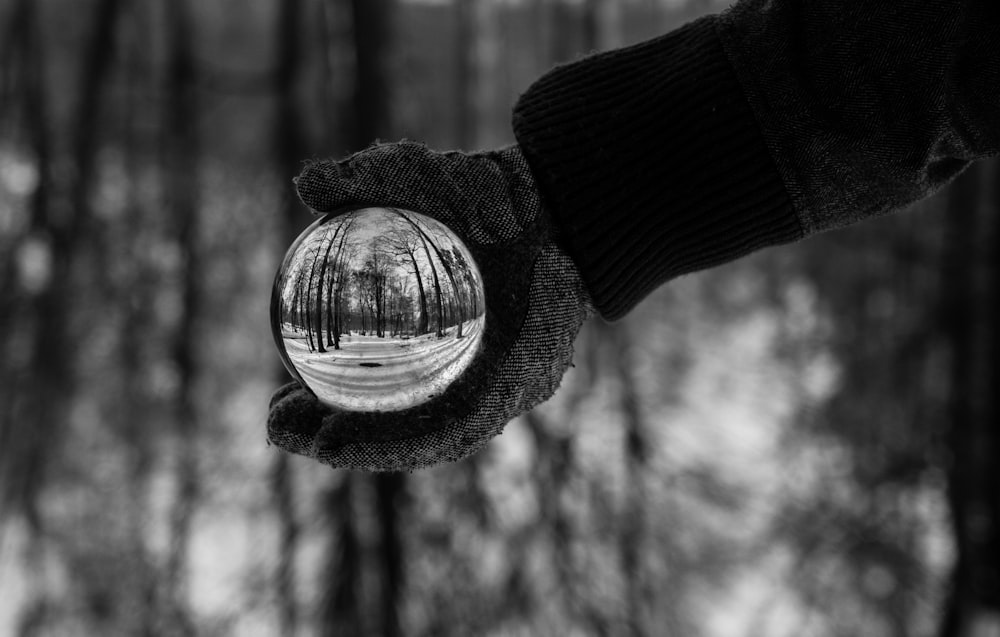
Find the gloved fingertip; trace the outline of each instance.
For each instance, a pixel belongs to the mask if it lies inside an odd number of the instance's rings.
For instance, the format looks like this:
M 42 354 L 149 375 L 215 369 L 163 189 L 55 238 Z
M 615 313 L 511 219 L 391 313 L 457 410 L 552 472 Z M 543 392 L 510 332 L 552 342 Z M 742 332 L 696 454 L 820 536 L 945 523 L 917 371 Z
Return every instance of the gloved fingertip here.
M 287 385 L 275 392 L 276 398 L 272 402 L 267 421 L 269 437 L 275 442 L 273 434 L 292 434 L 313 437 L 321 426 L 324 415 L 329 411 L 311 392 L 300 386 L 291 388 Z M 276 396 L 282 392 L 286 392 L 280 397 Z
M 269 409 L 273 408 L 275 404 L 294 391 L 303 387 L 296 381 L 292 381 L 280 387 L 272 393 L 269 403 Z
M 301 201 L 308 207 L 318 212 L 329 212 L 351 202 L 350 198 L 351 188 L 349 182 L 353 173 L 349 164 L 328 160 L 321 160 L 307 163 L 298 177 L 294 178 L 295 189 Z
M 315 438 L 315 451 L 319 454 L 329 454 L 334 453 L 350 442 L 356 442 L 358 437 L 358 424 L 356 420 L 352 421 L 349 415 L 339 414 L 332 414 L 324 418 L 322 425 Z

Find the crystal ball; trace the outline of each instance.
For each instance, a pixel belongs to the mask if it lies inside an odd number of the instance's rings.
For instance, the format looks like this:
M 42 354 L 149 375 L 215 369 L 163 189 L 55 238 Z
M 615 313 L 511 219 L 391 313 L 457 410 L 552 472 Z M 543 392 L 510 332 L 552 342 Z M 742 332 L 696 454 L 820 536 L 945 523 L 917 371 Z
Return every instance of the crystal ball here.
M 407 210 L 370 207 L 322 217 L 306 229 L 290 246 L 275 277 L 271 305 L 271 328 L 285 367 L 323 402 L 339 409 L 358 411 L 399 411 L 422 403 L 440 394 L 470 365 L 479 350 L 485 322 L 485 302 L 482 278 L 470 251 L 450 229 L 430 217 Z

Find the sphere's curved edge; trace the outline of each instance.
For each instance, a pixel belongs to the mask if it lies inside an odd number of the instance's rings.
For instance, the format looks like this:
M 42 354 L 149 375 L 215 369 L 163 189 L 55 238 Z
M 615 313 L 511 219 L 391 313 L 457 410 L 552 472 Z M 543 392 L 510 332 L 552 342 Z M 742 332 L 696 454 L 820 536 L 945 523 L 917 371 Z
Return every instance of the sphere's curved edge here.
M 472 252 L 453 232 L 436 220 L 411 211 L 368 207 L 328 214 L 310 225 L 290 246 L 275 277 L 271 302 L 271 327 L 282 361 L 290 373 L 326 404 L 338 409 L 359 412 L 404 412 L 442 397 L 479 356 L 485 326 L 486 302 L 483 281 Z

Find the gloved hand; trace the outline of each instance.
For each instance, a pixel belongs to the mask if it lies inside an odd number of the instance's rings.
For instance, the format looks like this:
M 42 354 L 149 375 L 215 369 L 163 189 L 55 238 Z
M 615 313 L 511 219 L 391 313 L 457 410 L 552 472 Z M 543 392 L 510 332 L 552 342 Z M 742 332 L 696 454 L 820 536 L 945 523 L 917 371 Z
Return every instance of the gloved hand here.
M 526 161 L 516 146 L 481 154 L 437 153 L 418 143 L 379 144 L 341 161 L 319 161 L 308 164 L 295 182 L 299 196 L 317 215 L 349 207 L 378 206 L 411 210 L 437 219 L 458 235 L 474 255 L 484 282 L 486 306 L 485 329 L 479 352 L 461 383 L 429 403 L 397 412 L 346 412 L 321 403 L 312 392 L 295 381 L 277 390 L 271 399 L 268 427 L 268 440 L 287 451 L 313 457 L 332 466 L 377 471 L 414 469 L 464 457 L 480 449 L 490 438 L 500 433 L 507 422 L 552 396 L 571 360 L 573 342 L 582 323 L 594 309 L 573 262 L 556 243 L 556 231 L 544 209 Z

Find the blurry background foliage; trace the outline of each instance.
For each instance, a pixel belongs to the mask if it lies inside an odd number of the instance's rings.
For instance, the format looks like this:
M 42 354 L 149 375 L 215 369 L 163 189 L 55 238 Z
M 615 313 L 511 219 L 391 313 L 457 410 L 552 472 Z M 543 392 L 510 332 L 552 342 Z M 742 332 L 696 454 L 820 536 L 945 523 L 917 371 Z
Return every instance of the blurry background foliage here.
M 453 635 L 898 636 L 985 637 L 998 633 L 998 289 L 999 164 L 977 164 L 945 191 L 910 211 L 671 282 L 619 324 L 588 323 L 578 342 L 576 362 L 555 399 L 515 422 L 487 450 L 464 462 L 411 474 L 372 476 L 336 471 L 265 445 L 268 393 L 285 379 L 269 334 L 267 309 L 273 272 L 290 239 L 311 221 L 289 188 L 304 158 L 343 155 L 378 139 L 420 139 L 437 148 L 487 148 L 510 142 L 509 110 L 517 95 L 552 64 L 657 35 L 724 5 L 708 1 L 395 0 L 0 0 L 0 635 L 333 635 L 442 636 Z

